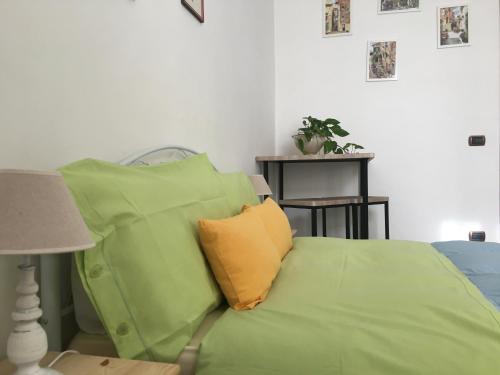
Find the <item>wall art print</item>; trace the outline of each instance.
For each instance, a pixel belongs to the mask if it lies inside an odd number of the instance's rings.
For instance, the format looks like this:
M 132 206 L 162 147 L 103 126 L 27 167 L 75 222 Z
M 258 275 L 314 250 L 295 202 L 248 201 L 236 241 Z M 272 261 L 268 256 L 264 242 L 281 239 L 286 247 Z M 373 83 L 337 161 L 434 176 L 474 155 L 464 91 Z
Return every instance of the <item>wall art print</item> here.
M 323 24 L 324 36 L 328 37 L 333 36 L 350 35 L 351 31 L 351 0 L 323 0 L 323 16 L 324 22 Z
M 458 5 L 454 6 L 438 7 L 437 15 L 438 19 L 438 48 L 461 47 L 470 45 L 469 26 L 469 5 Z
M 380 81 L 397 80 L 397 41 L 368 41 L 367 62 L 367 81 Z

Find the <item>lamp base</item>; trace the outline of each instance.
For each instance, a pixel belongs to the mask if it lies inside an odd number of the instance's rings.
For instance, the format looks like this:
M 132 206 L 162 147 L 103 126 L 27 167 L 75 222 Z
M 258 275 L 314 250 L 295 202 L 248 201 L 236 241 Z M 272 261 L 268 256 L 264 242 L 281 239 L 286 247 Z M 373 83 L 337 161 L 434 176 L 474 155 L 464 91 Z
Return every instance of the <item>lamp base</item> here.
M 15 325 L 7 341 L 7 356 L 10 362 L 16 365 L 17 369 L 14 375 L 62 375 L 56 370 L 49 368 L 40 368 L 38 363 L 47 354 L 47 337 L 45 332 L 37 321 L 42 315 L 37 294 L 39 287 L 35 280 L 35 268 L 27 258 L 25 263 L 19 267 L 21 274 L 20 282 L 16 289 L 20 297 L 16 300 L 16 308 L 12 315 Z

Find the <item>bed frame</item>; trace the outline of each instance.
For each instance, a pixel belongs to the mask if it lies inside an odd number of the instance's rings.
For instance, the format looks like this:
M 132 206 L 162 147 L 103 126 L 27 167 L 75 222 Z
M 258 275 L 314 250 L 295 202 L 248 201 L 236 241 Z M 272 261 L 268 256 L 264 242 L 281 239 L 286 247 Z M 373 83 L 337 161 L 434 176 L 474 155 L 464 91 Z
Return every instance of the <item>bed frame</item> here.
M 41 304 L 43 315 L 40 322 L 46 331 L 48 338 L 48 346 L 50 351 L 60 351 L 67 348 L 72 339 L 80 329 L 76 322 L 71 283 L 71 267 L 73 259 L 69 253 L 64 255 L 45 255 L 40 257 L 39 277 Z M 134 154 L 120 161 L 120 165 L 151 165 L 181 160 L 198 153 L 188 148 L 177 146 L 165 146 L 158 148 L 149 149 Z

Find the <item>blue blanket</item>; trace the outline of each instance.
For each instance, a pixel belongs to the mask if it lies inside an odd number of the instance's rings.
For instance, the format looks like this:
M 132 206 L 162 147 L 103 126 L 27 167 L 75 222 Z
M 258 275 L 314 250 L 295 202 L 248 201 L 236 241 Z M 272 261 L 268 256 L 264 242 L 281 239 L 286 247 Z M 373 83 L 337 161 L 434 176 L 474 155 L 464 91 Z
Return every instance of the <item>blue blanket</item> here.
M 451 241 L 449 242 L 436 242 L 432 244 L 436 249 L 451 260 L 456 266 L 461 271 L 470 279 L 493 304 L 500 311 L 500 243 L 494 243 L 473 242 L 461 241 Z

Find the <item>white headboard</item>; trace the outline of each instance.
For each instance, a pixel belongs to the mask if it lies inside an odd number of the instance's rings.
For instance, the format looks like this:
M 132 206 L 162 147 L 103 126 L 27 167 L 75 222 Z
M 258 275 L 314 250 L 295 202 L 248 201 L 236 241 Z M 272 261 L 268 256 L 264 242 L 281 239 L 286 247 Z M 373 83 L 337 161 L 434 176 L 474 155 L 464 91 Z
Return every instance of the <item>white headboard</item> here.
M 72 255 L 48 255 L 40 257 L 40 286 L 41 306 L 44 313 L 40 321 L 47 333 L 50 351 L 60 351 L 66 348 L 72 338 L 80 329 L 76 321 L 75 310 L 71 281 Z M 179 146 L 165 146 L 146 150 L 133 154 L 118 163 L 125 165 L 151 165 L 181 160 L 197 154 L 194 150 Z M 84 293 L 80 284 L 79 286 L 80 290 L 79 294 Z M 82 303 L 90 305 L 90 300 Z M 81 294 L 78 298 L 82 298 Z
M 151 165 L 175 161 L 184 159 L 191 156 L 198 154 L 196 151 L 183 147 L 177 146 L 164 146 L 164 147 L 145 150 L 130 156 L 121 161 L 120 164 L 125 165 Z

